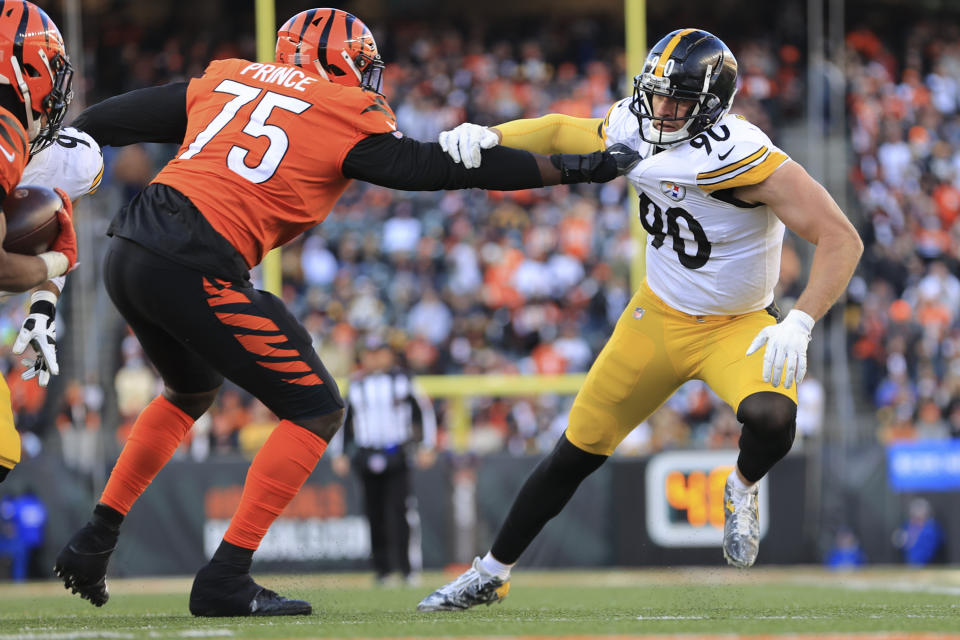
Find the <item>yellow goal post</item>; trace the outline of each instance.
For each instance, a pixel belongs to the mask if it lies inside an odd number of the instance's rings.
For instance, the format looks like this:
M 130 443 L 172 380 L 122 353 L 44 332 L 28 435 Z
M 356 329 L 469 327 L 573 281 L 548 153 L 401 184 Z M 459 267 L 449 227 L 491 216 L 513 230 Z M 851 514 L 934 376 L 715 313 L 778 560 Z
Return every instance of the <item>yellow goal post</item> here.
M 415 380 L 424 393 L 433 399 L 439 398 L 448 399 L 447 422 L 450 432 L 450 448 L 456 452 L 465 452 L 469 447 L 470 434 L 472 427 L 469 399 L 476 397 L 513 397 L 545 394 L 564 395 L 575 395 L 583 384 L 586 374 L 581 373 L 554 375 L 434 375 L 416 376 Z M 337 383 L 342 394 L 346 394 L 349 387 L 349 380 L 338 378 Z
M 255 0 L 255 21 L 257 58 L 259 62 L 272 62 L 275 54 L 276 34 L 278 27 L 276 23 L 275 0 Z M 262 260 L 263 289 L 279 297 L 282 289 L 282 274 L 281 253 L 282 249 L 278 247 L 270 251 Z

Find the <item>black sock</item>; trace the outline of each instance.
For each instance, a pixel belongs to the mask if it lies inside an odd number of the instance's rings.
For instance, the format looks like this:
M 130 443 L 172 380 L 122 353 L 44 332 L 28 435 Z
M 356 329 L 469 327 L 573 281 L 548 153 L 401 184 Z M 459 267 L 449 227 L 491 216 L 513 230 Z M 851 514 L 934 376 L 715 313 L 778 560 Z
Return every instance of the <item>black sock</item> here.
M 107 530 L 115 534 L 119 532 L 120 526 L 125 516 L 118 511 L 99 502 L 94 509 L 91 523 L 96 526 Z
M 220 544 L 213 557 L 211 562 L 221 564 L 237 570 L 241 573 L 249 573 L 252 562 L 254 551 L 229 543 L 224 540 Z
M 68 544 L 78 552 L 95 554 L 113 551 L 117 544 L 120 524 L 125 517 L 114 509 L 102 504 L 96 504 L 92 516 L 86 525 L 75 533 Z
M 552 452 L 540 462 L 522 486 L 491 548 L 491 554 L 499 561 L 506 564 L 513 564 L 550 519 L 559 513 L 573 495 L 580 483 L 606 460 L 607 456 L 592 454 L 580 449 L 568 441 L 563 434 Z

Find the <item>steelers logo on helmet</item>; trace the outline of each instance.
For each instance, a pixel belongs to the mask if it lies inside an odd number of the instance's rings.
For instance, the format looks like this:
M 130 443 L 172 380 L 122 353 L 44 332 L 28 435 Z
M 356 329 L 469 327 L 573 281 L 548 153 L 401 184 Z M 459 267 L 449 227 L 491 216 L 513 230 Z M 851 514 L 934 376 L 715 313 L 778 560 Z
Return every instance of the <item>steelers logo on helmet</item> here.
M 641 73 L 634 77 L 634 90 L 630 111 L 638 118 L 641 138 L 651 144 L 666 147 L 691 139 L 717 122 L 730 110 L 736 90 L 737 63 L 731 51 L 718 37 L 699 29 L 681 29 L 672 32 L 655 44 L 648 55 Z
M 303 11 L 293 16 L 279 29 L 275 57 L 276 62 L 296 65 L 319 75 L 330 82 L 347 86 L 359 87 L 379 93 L 384 66 L 372 33 L 364 23 L 351 14 L 338 9 L 326 8 L 316 8 Z
M 73 70 L 67 57 L 62 36 L 54 23 L 41 8 L 24 0 L 3 2 L 3 10 L 0 14 L 0 86 L 9 85 L 23 105 L 23 123 L 31 143 L 30 152 L 33 155 L 53 142 L 62 123 L 72 96 L 71 86 Z

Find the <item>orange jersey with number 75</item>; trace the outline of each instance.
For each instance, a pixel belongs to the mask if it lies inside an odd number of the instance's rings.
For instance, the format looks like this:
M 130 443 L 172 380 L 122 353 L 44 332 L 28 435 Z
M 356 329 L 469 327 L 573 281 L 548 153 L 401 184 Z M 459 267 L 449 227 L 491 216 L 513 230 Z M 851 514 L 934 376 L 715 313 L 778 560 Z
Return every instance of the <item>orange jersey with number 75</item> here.
M 231 60 L 212 61 L 201 78 L 190 81 L 187 93 L 187 130 L 182 147 L 153 181 L 173 187 L 188 197 L 214 228 L 239 251 L 249 266 L 257 264 L 270 249 L 281 245 L 323 220 L 351 180 L 342 175 L 343 159 L 358 141 L 373 134 L 396 131 L 396 119 L 385 99 L 376 92 L 335 84 L 294 65 Z

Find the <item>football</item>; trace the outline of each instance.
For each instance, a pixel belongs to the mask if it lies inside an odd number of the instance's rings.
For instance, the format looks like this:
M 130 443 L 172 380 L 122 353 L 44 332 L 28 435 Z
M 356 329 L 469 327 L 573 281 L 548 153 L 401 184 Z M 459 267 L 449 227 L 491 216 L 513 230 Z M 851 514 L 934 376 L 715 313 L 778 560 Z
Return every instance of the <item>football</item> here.
M 2 207 L 6 222 L 6 234 L 3 241 L 3 250 L 12 253 L 34 255 L 47 251 L 59 233 L 59 223 L 56 213 L 63 206 L 60 196 L 54 191 L 46 187 L 34 185 L 22 185 L 17 187 L 3 200 Z

